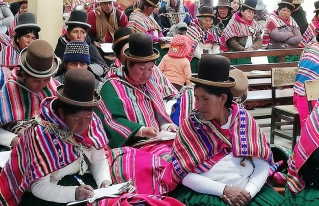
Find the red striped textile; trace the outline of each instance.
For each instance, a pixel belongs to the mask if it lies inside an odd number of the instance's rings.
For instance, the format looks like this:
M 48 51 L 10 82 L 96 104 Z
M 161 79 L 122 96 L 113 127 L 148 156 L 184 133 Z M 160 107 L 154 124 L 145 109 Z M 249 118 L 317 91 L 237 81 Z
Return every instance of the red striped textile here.
M 318 33 L 314 31 L 316 30 L 314 29 L 319 29 L 319 21 L 316 15 L 312 20 L 308 26 L 308 27 L 302 37 L 302 39 L 299 45 L 301 47 L 307 47 L 305 46 L 309 43 L 314 43 L 317 41 L 313 41 L 314 37 L 315 39 Z
M 129 19 L 128 26 L 129 27 L 135 32 L 139 32 L 148 33 L 149 31 L 153 31 L 158 30 L 156 31 L 161 32 L 161 28 L 155 20 L 154 18 L 147 16 L 139 9 L 135 9 L 131 14 Z

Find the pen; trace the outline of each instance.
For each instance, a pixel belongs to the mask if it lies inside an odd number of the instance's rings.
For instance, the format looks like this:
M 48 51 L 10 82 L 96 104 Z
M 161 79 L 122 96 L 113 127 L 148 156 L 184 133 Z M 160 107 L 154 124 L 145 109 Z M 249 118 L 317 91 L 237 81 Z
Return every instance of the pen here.
M 80 185 L 85 185 L 83 181 L 74 175 L 74 177 L 78 182 Z

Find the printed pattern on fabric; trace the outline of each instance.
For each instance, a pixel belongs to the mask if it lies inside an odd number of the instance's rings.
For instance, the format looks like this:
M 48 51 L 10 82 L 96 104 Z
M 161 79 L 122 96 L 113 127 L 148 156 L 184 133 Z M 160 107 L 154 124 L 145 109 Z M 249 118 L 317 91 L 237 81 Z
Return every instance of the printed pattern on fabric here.
M 130 27 L 133 31 L 147 33 L 151 31 L 156 31 L 156 30 L 160 32 L 161 30 L 161 28 L 155 20 L 154 18 L 147 16 L 139 9 L 136 9 L 131 13 L 130 18 L 128 23 L 128 27 Z
M 319 21 L 317 17 L 315 16 L 310 23 L 307 28 L 304 34 L 303 33 L 302 39 L 299 45 L 301 47 L 307 47 L 305 46 L 309 43 L 315 43 L 316 41 L 316 40 L 314 41 L 318 33 L 314 30 L 317 29 L 319 29 Z

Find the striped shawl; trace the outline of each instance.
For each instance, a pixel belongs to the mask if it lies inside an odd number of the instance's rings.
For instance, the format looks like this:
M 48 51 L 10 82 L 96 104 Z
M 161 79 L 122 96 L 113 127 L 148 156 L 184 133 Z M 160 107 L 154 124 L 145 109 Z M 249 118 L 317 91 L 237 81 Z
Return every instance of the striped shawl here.
M 129 27 L 135 32 L 139 32 L 148 33 L 148 32 L 158 30 L 156 31 L 161 32 L 161 28 L 155 20 L 155 19 L 149 16 L 147 16 L 139 9 L 135 9 L 131 14 L 129 19 L 128 26 Z
M 319 21 L 317 17 L 315 16 L 310 23 L 307 28 L 305 32 L 302 37 L 302 39 L 300 43 L 300 47 L 306 47 L 307 44 L 313 41 L 314 37 L 315 39 L 317 35 L 317 32 L 315 32 L 315 29 L 319 28 Z
M 34 117 L 39 114 L 40 110 L 40 105 L 41 101 L 47 97 L 55 96 L 56 89 L 59 84 L 57 81 L 52 78 L 48 84 L 48 86 L 44 88 L 41 92 L 37 93 L 30 92 L 25 86 L 24 84 L 19 81 L 16 77 L 14 77 L 7 81 L 0 92 L 0 108 L 1 112 L 0 119 L 0 126 L 13 122 L 21 120 L 26 120 Z
M 232 106 L 232 114 L 229 133 L 230 131 L 231 137 L 226 137 L 220 133 L 220 128 L 215 127 L 215 123 L 213 123 L 202 120 L 198 111 L 194 110 L 186 120 L 181 125 L 173 146 L 174 150 L 172 159 L 173 167 L 174 167 L 173 174 L 174 181 L 176 184 L 190 172 L 197 173 L 202 173 L 207 171 L 215 165 L 215 164 L 232 151 L 235 157 L 259 157 L 267 161 L 272 165 L 273 163 L 273 158 L 269 142 L 255 121 L 246 110 L 234 103 Z M 231 145 L 225 143 L 229 141 Z
M 13 68 L 18 66 L 20 58 L 19 53 L 20 52 L 16 45 L 9 45 L 4 47 L 3 48 L 0 52 L 0 67 L 7 67 L 13 69 Z
M 193 54 L 196 47 L 200 42 L 204 44 L 219 44 L 219 37 L 218 37 L 216 29 L 214 28 L 207 30 L 205 30 L 201 27 L 199 22 L 198 19 L 194 19 L 190 24 L 187 31 L 187 35 L 191 38 L 193 42 L 192 47 L 191 54 Z
M 20 203 L 22 195 L 30 186 L 36 180 L 65 167 L 80 157 L 80 146 L 76 146 L 62 139 L 62 138 L 67 136 L 72 138 L 75 135 L 68 131 L 66 126 L 52 109 L 52 102 L 58 98 L 52 97 L 43 101 L 41 105 L 41 112 L 39 117 L 37 117 L 33 125 L 26 130 L 25 130 L 16 147 L 12 151 L 10 158 L 1 172 L 0 177 L 0 202 L 5 206 L 14 206 Z M 107 139 L 99 118 L 94 113 L 91 124 L 89 127 L 87 136 L 91 141 L 93 146 L 98 149 L 103 149 L 107 143 Z M 84 142 L 83 136 L 76 135 L 77 138 Z M 87 146 L 82 144 L 78 141 L 80 145 Z
M 14 16 L 14 20 L 13 20 L 8 28 L 8 32 L 11 39 L 12 38 L 15 36 L 15 31 L 14 31 L 16 26 L 18 25 L 18 17 L 20 14 L 20 12 L 19 12 Z
M 100 93 L 103 100 L 96 110 L 96 114 L 101 118 L 105 130 L 110 138 L 110 142 L 109 146 L 112 148 L 121 147 L 127 140 L 135 135 L 142 126 L 159 128 L 161 126 L 156 113 L 159 113 L 167 122 L 171 122 L 171 120 L 166 112 L 162 96 L 158 88 L 157 82 L 152 79 L 144 85 L 139 85 L 128 77 L 125 75 L 123 67 L 117 69 L 114 74 L 109 77 L 100 89 Z
M 315 80 L 319 79 L 319 44 L 317 43 L 315 44 L 309 45 L 309 47 L 305 48 L 305 49 L 300 59 L 299 66 L 296 77 L 296 80 L 293 88 L 294 92 L 301 96 L 305 96 L 305 90 L 304 85 L 305 81 L 310 80 Z
M 221 50 L 224 51 L 228 51 L 227 45 L 227 41 L 232 38 L 235 37 L 246 37 L 251 36 L 255 37 L 258 32 L 262 33 L 262 27 L 257 21 L 253 20 L 249 23 L 246 23 L 238 14 L 238 12 L 236 12 L 233 17 L 229 22 L 221 36 Z
M 10 37 L 5 34 L 0 34 L 0 51 L 5 47 L 11 45 L 11 41 Z
M 276 11 L 275 11 L 273 12 L 272 12 L 266 22 L 266 26 L 265 26 L 263 38 L 262 43 L 262 45 L 266 47 L 270 42 L 270 34 L 274 29 L 282 27 L 286 27 L 290 26 L 294 27 L 299 28 L 299 27 L 296 21 L 291 17 L 286 21 L 281 20 L 277 14 L 276 15 Z

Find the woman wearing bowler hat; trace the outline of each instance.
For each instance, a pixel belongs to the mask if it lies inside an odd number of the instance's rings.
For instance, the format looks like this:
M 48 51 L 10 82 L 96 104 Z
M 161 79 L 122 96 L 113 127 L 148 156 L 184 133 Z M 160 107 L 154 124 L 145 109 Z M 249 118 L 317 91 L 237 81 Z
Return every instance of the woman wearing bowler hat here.
M 43 40 L 35 40 L 29 44 L 26 48 L 21 51 L 20 56 L 20 65 L 14 69 L 12 77 L 7 81 L 0 92 L 0 108 L 1 112 L 0 119 L 0 127 L 17 135 L 20 130 L 24 128 L 23 123 L 39 114 L 41 101 L 47 97 L 55 95 L 56 89 L 59 83 L 51 77 L 56 73 L 60 63 L 59 59 L 54 55 L 53 50 L 49 43 Z M 3 144 L 2 140 L 0 136 L 0 145 Z M 15 137 L 12 143 L 14 143 L 17 139 Z
M 305 46 L 309 43 L 317 43 L 317 42 L 316 38 L 318 33 L 317 34 L 316 29 L 319 29 L 319 1 L 315 1 L 314 4 L 315 9 L 314 11 L 315 15 L 310 23 L 307 28 L 302 37 L 300 44 L 301 47 L 307 47 Z
M 14 2 L 18 2 L 19 5 L 19 9 L 18 13 L 15 14 L 14 19 L 11 23 L 9 27 L 8 28 L 8 33 L 11 39 L 12 38 L 15 36 L 15 29 L 19 22 L 18 21 L 19 15 L 24 13 L 27 12 L 28 12 L 28 0 L 18 0 Z
M 200 60 L 198 77 L 192 77 L 191 81 L 195 83 L 195 91 L 196 107 L 185 121 L 182 122 L 173 145 L 173 154 L 172 158 L 173 166 L 173 182 L 182 184 L 169 195 L 188 205 L 214 205 L 218 206 L 235 205 L 243 206 L 248 205 L 254 206 L 277 205 L 282 202 L 283 197 L 276 192 L 273 188 L 265 184 L 269 174 L 270 165 L 274 165 L 270 144 L 256 122 L 245 109 L 233 102 L 233 95 L 231 90 L 236 84 L 236 79 L 229 76 L 230 64 L 229 59 L 217 55 L 215 56 L 207 55 Z M 209 72 L 213 67 L 214 73 Z
M 28 128 L 24 132 L 16 146 L 12 151 L 9 161 L 2 170 L 0 176 L 0 182 L 1 192 L 0 197 L 4 205 L 44 205 L 48 206 L 55 205 L 65 205 L 69 202 L 79 200 L 84 200 L 94 196 L 94 188 L 108 187 L 112 182 L 108 162 L 106 158 L 104 148 L 108 142 L 107 138 L 100 120 L 93 112 L 93 108 L 100 104 L 101 98 L 94 89 L 95 81 L 94 77 L 89 71 L 81 69 L 72 69 L 66 73 L 65 84 L 58 86 L 56 96 L 51 97 L 44 99 L 41 103 L 39 114 Z M 74 176 L 75 176 L 84 182 L 80 185 Z M 19 187 L 16 191 L 13 187 Z

